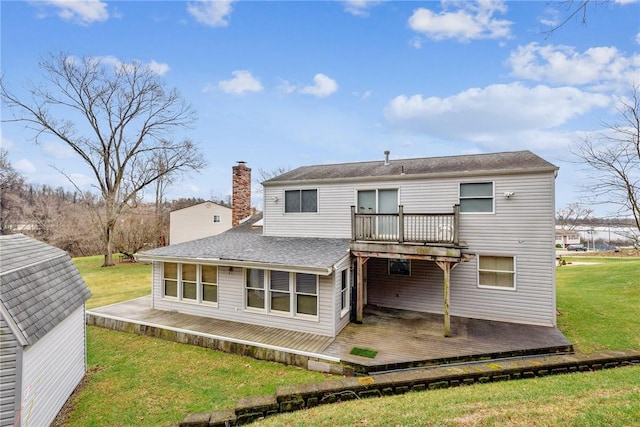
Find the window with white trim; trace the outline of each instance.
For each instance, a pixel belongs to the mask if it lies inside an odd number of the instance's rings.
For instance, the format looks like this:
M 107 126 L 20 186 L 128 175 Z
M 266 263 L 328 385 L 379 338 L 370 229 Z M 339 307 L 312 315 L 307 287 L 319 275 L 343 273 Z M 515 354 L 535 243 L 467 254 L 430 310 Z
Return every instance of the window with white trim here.
M 486 287 L 508 289 L 515 289 L 516 282 L 515 277 L 515 257 L 505 256 L 496 256 L 478 255 L 478 287 Z
M 460 213 L 494 213 L 494 186 L 493 182 L 481 182 L 479 183 L 460 183 L 459 193 Z
M 318 277 L 312 274 L 298 273 L 273 270 L 246 269 L 245 278 L 245 288 L 246 298 L 245 307 L 249 309 L 259 309 L 268 314 L 288 314 L 294 316 L 300 315 L 305 316 L 318 316 Z
M 178 294 L 178 263 L 163 263 L 163 296 L 166 297 L 177 298 Z
M 317 189 L 307 189 L 303 190 L 285 190 L 285 213 L 302 213 L 311 212 L 313 213 L 318 212 L 317 205 L 318 207 L 317 196 Z
M 220 215 L 216 215 L 218 214 L 214 215 L 213 216 L 213 222 L 215 223 L 219 223 L 221 222 L 221 218 Z
M 345 269 L 340 272 L 340 289 L 339 293 L 340 297 L 340 301 L 341 315 L 344 316 L 349 310 L 349 299 L 350 295 L 349 288 L 349 278 L 348 269 Z
M 202 302 L 209 303 L 218 303 L 218 267 L 209 265 L 201 265 L 201 296 Z
M 255 308 L 264 309 L 265 307 L 264 274 L 264 270 L 258 269 L 246 269 L 245 278 L 246 300 L 246 308 Z
M 163 297 L 193 303 L 198 303 L 217 304 L 218 300 L 217 274 L 218 270 L 217 266 L 195 264 L 167 262 L 163 264 Z
M 288 272 L 271 270 L 270 273 L 270 283 L 269 287 L 270 293 L 270 311 L 290 312 L 291 308 L 290 276 Z
M 299 314 L 317 316 L 318 312 L 317 277 L 316 275 L 301 273 L 295 273 L 295 282 L 296 304 L 295 312 Z

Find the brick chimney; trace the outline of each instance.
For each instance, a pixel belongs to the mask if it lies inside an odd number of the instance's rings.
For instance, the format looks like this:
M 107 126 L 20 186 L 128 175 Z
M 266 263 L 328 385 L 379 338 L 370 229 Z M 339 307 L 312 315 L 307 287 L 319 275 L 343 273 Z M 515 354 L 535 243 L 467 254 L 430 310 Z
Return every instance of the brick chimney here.
M 250 216 L 252 212 L 251 209 L 251 169 L 246 166 L 244 161 L 238 161 L 236 166 L 233 166 L 232 189 L 232 226 L 239 225 L 240 221 Z

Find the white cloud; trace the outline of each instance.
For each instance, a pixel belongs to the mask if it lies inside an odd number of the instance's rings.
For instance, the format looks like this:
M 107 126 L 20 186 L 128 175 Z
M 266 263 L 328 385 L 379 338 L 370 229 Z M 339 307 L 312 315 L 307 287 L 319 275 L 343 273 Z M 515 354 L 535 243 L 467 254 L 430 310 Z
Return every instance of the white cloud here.
M 161 63 L 157 62 L 153 60 L 147 65 L 150 70 L 154 73 L 161 76 L 168 72 L 170 69 L 169 65 L 165 63 Z
M 43 0 L 41 1 L 30 1 L 31 5 L 44 6 L 51 6 L 57 9 L 57 15 L 64 20 L 83 25 L 87 25 L 96 22 L 106 21 L 109 17 L 109 13 L 107 9 L 107 4 L 99 0 Z
M 419 8 L 414 11 L 408 22 L 411 29 L 429 38 L 436 40 L 454 39 L 465 42 L 476 39 L 491 39 L 510 38 L 512 21 L 497 19 L 494 15 L 498 13 L 506 14 L 507 8 L 503 1 L 495 0 L 483 0 L 476 2 L 450 2 L 443 0 L 441 4 L 444 10 L 438 14 L 426 8 Z
M 549 45 L 541 46 L 537 42 L 519 47 L 509 55 L 507 63 L 512 69 L 512 75 L 521 78 L 537 81 L 545 81 L 560 84 L 580 85 L 610 83 L 620 83 L 627 85 L 637 80 L 640 73 L 640 54 L 635 54 L 627 58 L 614 47 L 592 47 L 581 53 L 571 46 Z
M 7 150 L 10 150 L 14 145 L 13 141 L 7 138 L 3 135 L 1 135 L 1 130 L 0 132 L 0 148 Z
M 235 94 L 241 94 L 247 92 L 260 92 L 263 88 L 259 80 L 254 77 L 248 70 L 237 70 L 232 72 L 233 78 L 229 80 L 220 81 L 218 84 L 218 88 L 224 92 Z
M 314 85 L 310 86 L 306 86 L 300 89 L 298 93 L 306 94 L 322 98 L 322 97 L 326 97 L 336 92 L 338 88 L 337 82 L 329 77 L 321 73 L 319 73 L 314 76 Z
M 56 141 L 48 141 L 43 143 L 41 147 L 44 154 L 53 158 L 58 159 L 67 159 L 76 157 L 76 154 L 70 146 L 64 143 Z
M 369 10 L 383 3 L 388 0 L 344 0 L 344 9 L 349 13 L 356 16 L 368 16 Z
M 572 118 L 585 114 L 594 108 L 605 107 L 611 103 L 610 98 L 604 95 L 585 92 L 569 87 L 552 88 L 542 85 L 530 88 L 518 83 L 492 85 L 482 89 L 478 88 L 470 89 L 446 98 L 432 97 L 425 98 L 421 95 L 399 96 L 391 100 L 385 110 L 385 118 L 391 126 L 405 130 L 421 132 L 449 139 L 462 139 L 474 142 L 486 142 L 505 135 L 553 129 L 566 123 Z
M 198 22 L 211 27 L 226 27 L 228 24 L 228 17 L 232 11 L 232 3 L 236 0 L 199 0 L 194 3 L 188 3 L 187 10 L 196 20 Z
M 635 37 L 635 41 L 637 45 L 638 43 L 640 46 L 640 32 L 638 32 Z
M 115 56 L 109 55 L 97 56 L 92 58 L 102 63 L 102 64 L 111 66 L 117 70 L 121 69 L 126 72 L 131 71 L 132 63 L 125 63 Z M 154 60 L 146 64 L 142 61 L 136 61 L 136 63 L 146 67 L 153 73 L 161 76 L 168 72 L 170 69 L 169 65 L 165 63 L 160 63 Z M 71 61 L 80 61 L 77 57 L 70 56 L 65 59 Z
M 34 165 L 29 160 L 25 159 L 21 159 L 14 163 L 13 167 L 14 165 L 15 170 L 21 173 L 26 174 L 31 174 L 36 172 L 36 169 Z

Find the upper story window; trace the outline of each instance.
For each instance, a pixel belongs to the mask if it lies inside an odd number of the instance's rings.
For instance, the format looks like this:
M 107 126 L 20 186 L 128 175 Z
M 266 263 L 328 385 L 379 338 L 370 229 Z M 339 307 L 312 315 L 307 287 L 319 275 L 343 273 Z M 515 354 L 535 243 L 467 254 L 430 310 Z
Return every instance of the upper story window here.
M 221 218 L 220 215 L 213 215 L 213 222 L 215 223 L 219 223 L 221 222 Z
M 467 213 L 494 213 L 494 187 L 493 182 L 483 182 L 481 183 L 460 183 L 459 195 L 460 207 L 460 212 Z
M 307 190 L 285 190 L 285 213 L 310 212 L 317 212 L 317 189 L 311 189 Z
M 478 283 L 479 287 L 491 287 L 515 290 L 515 258 L 510 256 L 494 256 L 478 255 Z

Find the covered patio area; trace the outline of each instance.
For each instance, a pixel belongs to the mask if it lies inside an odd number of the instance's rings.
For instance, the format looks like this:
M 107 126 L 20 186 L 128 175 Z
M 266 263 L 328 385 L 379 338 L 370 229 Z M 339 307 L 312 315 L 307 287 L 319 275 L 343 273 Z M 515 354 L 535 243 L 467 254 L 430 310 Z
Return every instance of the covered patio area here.
M 345 373 L 370 374 L 402 369 L 512 357 L 572 352 L 573 348 L 570 342 L 555 328 L 451 317 L 451 337 L 444 337 L 442 333 L 442 315 L 366 306 L 362 324 L 349 324 L 334 338 L 320 335 L 298 332 L 152 309 L 150 297 L 140 298 L 87 311 L 87 323 L 119 330 L 161 337 L 264 359 L 294 364 L 308 368 L 339 372 L 326 366 L 346 367 Z M 354 347 L 376 351 L 374 358 L 350 354 Z

